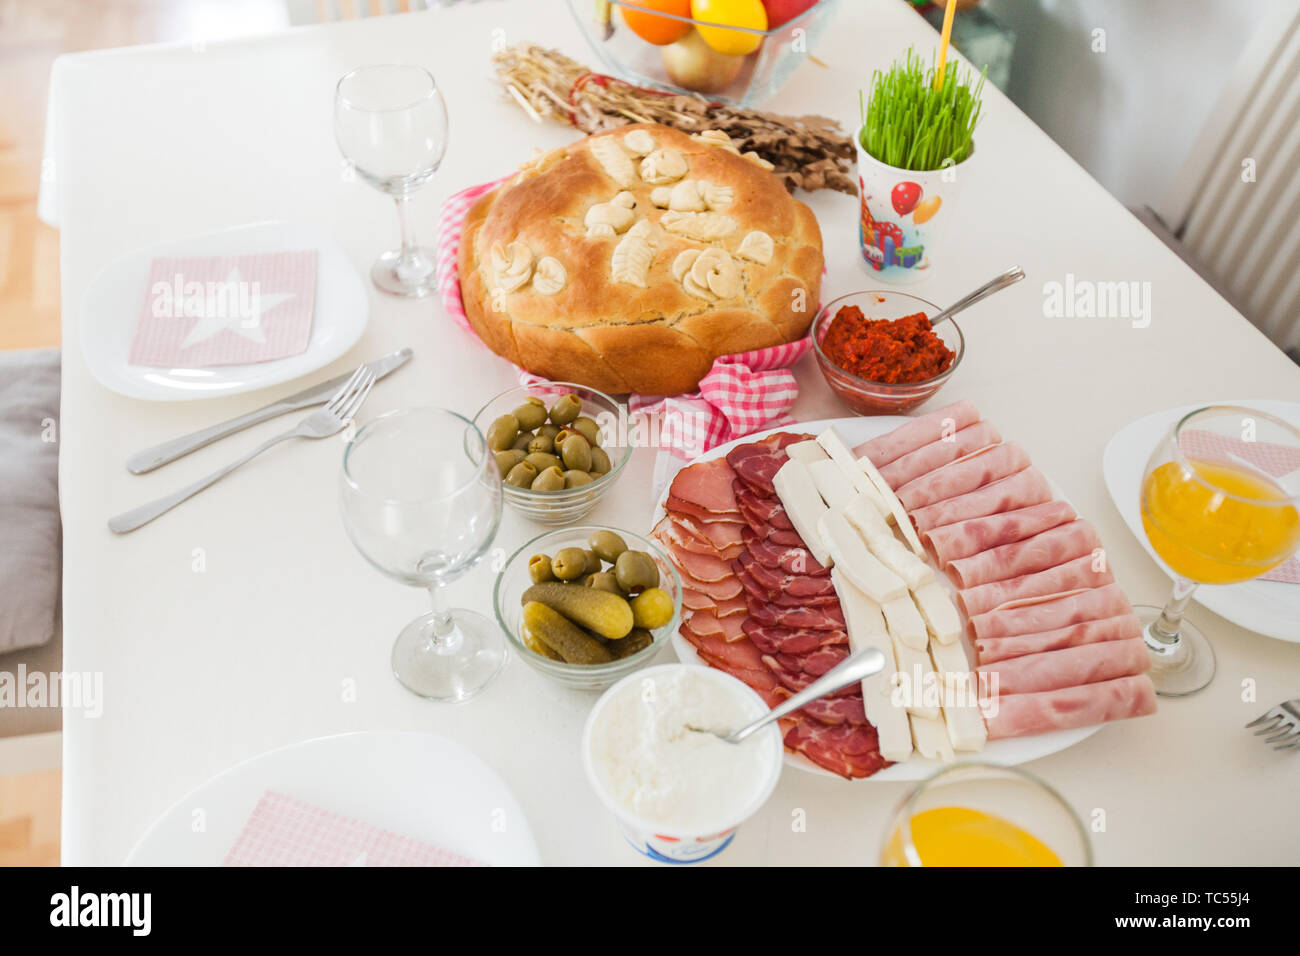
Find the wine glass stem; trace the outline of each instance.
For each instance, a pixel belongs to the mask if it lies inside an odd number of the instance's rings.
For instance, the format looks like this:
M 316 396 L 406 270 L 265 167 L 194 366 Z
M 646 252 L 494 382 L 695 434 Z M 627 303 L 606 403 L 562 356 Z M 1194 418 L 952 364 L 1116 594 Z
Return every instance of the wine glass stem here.
M 419 259 L 418 247 L 410 212 L 410 197 L 405 195 L 394 196 L 398 216 L 401 238 L 400 261 L 405 264 L 413 263 Z
M 1165 644 L 1176 644 L 1179 639 L 1179 627 L 1183 619 L 1185 610 L 1196 588 L 1196 583 L 1180 576 L 1175 581 L 1171 598 L 1163 608 L 1159 618 L 1150 625 L 1150 634 L 1157 640 Z
M 432 605 L 432 626 L 429 638 L 436 647 L 447 647 L 454 643 L 455 625 L 452 612 L 443 604 L 440 585 L 434 584 L 428 587 Z

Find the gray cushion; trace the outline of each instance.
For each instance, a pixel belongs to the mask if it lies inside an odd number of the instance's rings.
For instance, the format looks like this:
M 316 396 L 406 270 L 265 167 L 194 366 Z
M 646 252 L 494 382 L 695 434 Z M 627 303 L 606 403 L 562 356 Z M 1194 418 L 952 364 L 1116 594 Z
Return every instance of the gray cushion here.
M 58 350 L 0 351 L 0 577 L 0 653 L 44 644 L 55 635 L 61 576 L 60 525 L 57 482 L 60 385 L 60 356 Z

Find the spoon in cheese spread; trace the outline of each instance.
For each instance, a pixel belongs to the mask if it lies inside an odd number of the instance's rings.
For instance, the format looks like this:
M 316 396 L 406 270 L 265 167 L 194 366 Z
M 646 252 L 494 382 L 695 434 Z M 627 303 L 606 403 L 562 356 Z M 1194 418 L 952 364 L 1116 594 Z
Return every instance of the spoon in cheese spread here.
M 711 734 L 728 743 L 738 744 L 764 727 L 813 701 L 880 672 L 886 666 L 883 654 L 875 648 L 866 648 L 851 655 L 796 695 L 792 696 L 763 716 L 730 733 L 726 733 L 688 725 L 686 730 Z

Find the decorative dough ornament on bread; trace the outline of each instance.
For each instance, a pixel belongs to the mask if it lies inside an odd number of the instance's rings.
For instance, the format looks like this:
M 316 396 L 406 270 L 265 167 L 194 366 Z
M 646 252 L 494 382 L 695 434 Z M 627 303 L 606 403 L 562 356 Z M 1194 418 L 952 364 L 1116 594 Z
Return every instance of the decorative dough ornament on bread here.
M 812 211 L 789 195 L 780 180 L 740 153 L 727 134 L 710 130 L 693 136 L 656 124 L 635 124 L 598 133 L 542 155 L 506 183 L 478 199 L 466 217 L 459 253 L 462 302 L 474 332 L 497 354 L 545 378 L 582 383 L 610 393 L 675 394 L 694 391 L 717 357 L 791 342 L 805 335 L 817 307 L 823 261 L 820 231 Z

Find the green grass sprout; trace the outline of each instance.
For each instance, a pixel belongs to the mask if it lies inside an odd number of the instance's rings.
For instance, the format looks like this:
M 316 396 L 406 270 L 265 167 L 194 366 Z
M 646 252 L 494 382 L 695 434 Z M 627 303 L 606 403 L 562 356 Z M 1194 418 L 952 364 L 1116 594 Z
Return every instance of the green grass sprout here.
M 864 104 L 861 89 L 859 95 L 862 124 L 860 140 L 867 153 L 881 162 L 898 168 L 916 171 L 938 170 L 948 163 L 960 163 L 972 153 L 974 131 L 980 116 L 985 73 L 981 72 L 974 82 L 969 68 L 961 76 L 954 63 L 945 72 L 942 86 L 935 88 L 936 66 L 932 59 L 929 68 L 910 48 L 903 61 L 896 61 L 886 72 L 874 71 L 869 100 Z

